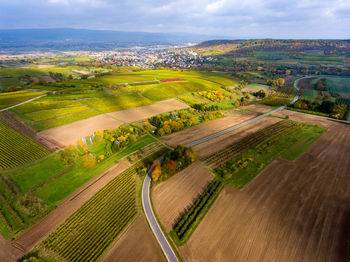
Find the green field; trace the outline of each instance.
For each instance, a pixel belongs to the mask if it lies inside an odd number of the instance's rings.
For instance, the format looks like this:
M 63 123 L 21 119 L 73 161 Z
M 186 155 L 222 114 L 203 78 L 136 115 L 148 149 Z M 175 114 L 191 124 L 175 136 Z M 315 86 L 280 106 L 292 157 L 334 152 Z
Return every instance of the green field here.
M 135 107 L 144 106 L 152 104 L 152 103 L 153 102 L 137 93 L 130 93 L 132 94 L 127 94 L 100 98 L 96 98 L 85 100 L 84 102 L 91 107 L 105 113 L 116 111 L 133 108 Z
M 14 112 L 24 119 L 33 126 L 39 131 L 46 129 L 51 128 L 76 121 L 94 116 L 100 113 L 82 103 L 78 100 L 66 99 L 60 97 L 58 98 L 50 96 L 46 96 L 39 99 L 19 106 L 14 109 Z
M 63 165 L 57 152 L 41 159 L 30 165 L 15 169 L 3 171 L 0 175 L 0 207 L 0 219 L 4 221 L 0 225 L 0 232 L 5 238 L 9 238 L 15 235 L 49 212 L 62 200 L 93 177 L 99 174 L 104 170 L 115 163 L 120 159 L 149 145 L 156 141 L 152 137 L 147 135 L 138 140 L 122 150 L 101 162 L 91 169 L 83 167 L 80 163 L 67 167 Z M 154 145 L 151 151 L 142 153 L 144 158 L 156 150 L 163 148 L 159 145 Z
M 332 76 L 334 77 L 326 76 L 322 76 L 318 77 L 313 77 L 305 80 L 306 85 L 307 84 L 311 84 L 313 90 L 304 90 L 304 92 L 303 96 L 310 98 L 315 98 L 315 95 L 317 98 L 317 93 L 316 86 L 317 82 L 321 79 L 326 79 L 326 88 L 328 88 L 330 93 L 331 92 L 337 93 L 342 96 L 346 96 L 350 94 L 350 77 L 342 77 Z
M 0 121 L 0 168 L 6 169 L 7 168 L 13 168 L 33 161 L 41 158 L 50 153 L 48 150 L 42 146 L 25 137 L 8 126 Z
M 55 153 L 27 167 L 22 168 L 9 172 L 3 174 L 9 176 L 17 185 L 20 189 L 23 194 L 24 194 L 36 188 L 48 180 L 53 178 L 64 171 L 69 169 L 63 165 L 57 153 Z
M 266 92 L 270 91 L 270 90 L 269 86 L 260 84 L 248 84 L 246 88 L 244 89 L 243 90 L 256 92 L 262 90 Z
M 66 79 L 52 83 L 34 83 L 31 88 L 57 92 L 35 101 L 16 107 L 13 111 L 28 124 L 40 131 L 94 116 L 98 114 L 122 110 L 151 104 L 158 101 L 170 98 L 177 98 L 182 97 L 183 101 L 190 104 L 197 103 L 210 103 L 210 101 L 200 96 L 192 94 L 201 91 L 209 91 L 218 90 L 225 93 L 221 86 L 233 86 L 240 80 L 225 73 L 214 73 L 190 71 L 160 70 L 149 70 L 126 73 L 112 73 L 87 79 Z M 98 70 L 75 66 L 67 66 L 65 67 L 52 67 L 40 69 L 29 69 L 28 75 L 39 76 L 51 73 L 60 73 L 67 76 L 75 72 L 98 72 Z M 0 94 L 1 108 L 24 101 L 40 93 L 21 91 L 17 92 Z M 28 71 L 23 69 L 11 69 L 2 74 L 17 77 Z M 179 79 L 176 81 L 160 82 L 164 79 Z
M 327 78 L 327 83 L 331 90 L 331 91 L 339 93 L 350 94 L 350 77 L 330 77 L 332 78 Z
M 278 132 L 272 133 L 257 144 L 250 146 L 244 151 L 215 169 L 215 172 L 219 178 L 236 188 L 241 189 L 246 185 L 266 167 L 274 160 L 279 157 L 292 161 L 303 152 L 325 132 L 325 129 L 317 126 L 313 126 L 305 123 L 293 123 L 288 127 Z
M 0 94 L 0 109 L 12 106 L 20 103 L 35 97 L 45 94 L 45 92 L 37 92 L 19 91 L 15 91 L 17 92 L 1 93 Z
M 55 252 L 68 261 L 96 261 L 113 241 L 133 219 L 137 215 L 136 200 L 136 185 L 135 178 L 137 165 L 129 168 L 115 178 L 104 187 L 89 200 L 72 215 L 43 242 L 44 246 L 50 250 Z
M 84 167 L 80 163 L 73 169 L 37 190 L 35 194 L 46 202 L 50 205 L 53 206 L 57 204 L 77 189 L 92 178 L 100 173 L 108 167 L 123 157 L 145 146 L 150 143 L 154 142 L 154 139 L 149 137 L 150 136 L 145 136 L 118 153 L 113 155 L 94 167 L 89 169 Z

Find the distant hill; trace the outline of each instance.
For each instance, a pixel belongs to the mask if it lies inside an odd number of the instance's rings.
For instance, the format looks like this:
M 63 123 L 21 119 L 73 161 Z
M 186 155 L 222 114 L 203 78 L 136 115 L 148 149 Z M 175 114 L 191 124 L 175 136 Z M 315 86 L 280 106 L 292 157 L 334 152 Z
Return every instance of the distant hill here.
M 217 39 L 219 36 L 214 36 L 179 33 L 159 33 L 137 32 L 132 32 L 104 30 L 70 29 L 62 28 L 60 29 L 26 29 L 0 30 L 0 52 L 15 51 L 55 50 L 61 51 L 68 50 L 103 50 L 121 47 L 140 46 L 169 45 L 181 45 L 189 43 L 198 43 L 206 40 Z
M 209 53 L 219 54 L 230 53 L 245 53 L 255 51 L 294 51 L 317 50 L 322 50 L 326 53 L 331 53 L 337 51 L 350 51 L 350 40 L 304 40 L 272 39 L 254 39 L 252 40 L 213 40 L 205 41 L 194 46 L 195 49 L 209 51 Z

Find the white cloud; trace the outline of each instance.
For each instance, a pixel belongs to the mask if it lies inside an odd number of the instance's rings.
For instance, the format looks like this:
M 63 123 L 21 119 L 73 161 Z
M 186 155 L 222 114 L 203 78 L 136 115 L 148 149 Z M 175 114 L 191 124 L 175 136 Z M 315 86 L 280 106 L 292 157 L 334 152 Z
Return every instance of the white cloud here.
M 350 26 L 350 0 L 256 0 L 197 0 L 193 1 L 183 0 L 10 0 L 0 0 L 0 28 L 57 27 L 66 27 L 125 30 L 134 31 L 165 31 L 228 35 L 239 37 L 298 37 L 303 38 L 332 37 L 341 38 L 350 37 L 348 33 Z

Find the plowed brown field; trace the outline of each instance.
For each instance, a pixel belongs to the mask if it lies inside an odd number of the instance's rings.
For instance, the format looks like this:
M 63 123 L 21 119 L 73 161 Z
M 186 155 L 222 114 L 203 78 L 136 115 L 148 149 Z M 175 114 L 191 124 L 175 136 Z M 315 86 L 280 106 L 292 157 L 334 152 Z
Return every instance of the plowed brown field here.
M 350 224 L 350 125 L 294 112 L 284 111 L 278 115 L 290 114 L 292 119 L 314 123 L 318 123 L 329 128 L 325 134 L 293 162 L 277 159 L 240 192 L 228 186 L 224 190 L 192 236 L 187 244 L 179 249 L 184 261 L 266 261 L 291 262 L 306 261 L 329 262 L 345 261 L 346 247 Z
M 144 217 L 140 216 L 131 226 L 128 230 L 116 243 L 106 254 L 102 261 L 107 262 L 115 262 L 119 261 L 128 262 L 132 262 L 139 261 L 137 262 L 160 261 L 166 261 L 156 240 Z
M 250 112 L 243 113 L 236 113 L 233 115 L 201 124 L 181 131 L 175 133 L 161 138 L 162 141 L 172 146 L 175 146 L 180 144 L 184 145 L 221 131 L 244 122 L 255 117 L 259 115 L 258 113 Z
M 256 132 L 261 129 L 271 125 L 282 120 L 274 117 L 265 117 L 250 124 L 225 134 L 218 137 L 197 145 L 194 148 L 197 153 L 197 155 L 201 158 L 211 155 L 222 150 L 233 143 L 238 141 L 244 137 Z
M 243 106 L 242 109 L 247 110 L 253 111 L 257 112 L 266 113 L 273 110 L 275 108 L 273 108 L 269 106 L 262 105 L 256 104 L 251 104 L 253 105 Z
M 123 123 L 105 115 L 99 115 L 86 119 L 77 121 L 72 123 L 57 127 L 46 130 L 38 133 L 39 136 L 50 140 L 54 140 L 61 144 L 65 146 L 71 145 L 75 145 L 81 138 L 91 135 L 97 130 L 113 129 L 116 128 Z
M 160 220 L 168 232 L 171 230 L 175 220 L 179 215 L 188 205 L 192 204 L 194 198 L 200 193 L 201 193 L 206 184 L 210 182 L 213 177 L 211 173 L 198 162 L 195 163 L 166 181 L 156 186 L 152 193 L 152 197 L 155 213 L 159 216 Z

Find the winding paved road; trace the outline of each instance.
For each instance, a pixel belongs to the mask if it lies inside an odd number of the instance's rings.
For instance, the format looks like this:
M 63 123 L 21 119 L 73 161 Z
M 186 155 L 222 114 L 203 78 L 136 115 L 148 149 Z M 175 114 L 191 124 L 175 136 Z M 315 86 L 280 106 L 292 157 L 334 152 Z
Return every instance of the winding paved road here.
M 151 174 L 154 169 L 150 169 L 147 174 L 144 180 L 142 191 L 142 203 L 145 214 L 149 224 L 166 257 L 169 262 L 179 262 L 171 246 L 162 231 L 157 221 L 152 208 L 150 198 Z M 286 108 L 286 105 L 280 107 L 269 112 L 247 121 L 222 131 L 203 138 L 188 144 L 185 146 L 194 146 L 234 130 L 249 124 L 283 109 Z M 298 91 L 291 103 L 295 103 L 299 98 L 299 93 L 298 82 L 302 79 L 306 78 L 308 76 L 297 79 L 294 83 L 294 87 Z
M 144 181 L 142 191 L 142 203 L 145 214 L 149 224 L 162 249 L 166 257 L 169 262 L 178 262 L 178 260 L 173 250 L 168 241 L 164 235 L 156 219 L 152 209 L 150 198 L 151 172 L 152 174 L 153 169 L 150 169 L 147 174 Z
M 5 111 L 18 106 L 24 104 L 35 100 L 47 95 L 48 94 L 43 94 L 45 95 L 41 95 L 25 101 L 15 105 L 2 109 L 0 111 L 1 112 Z

